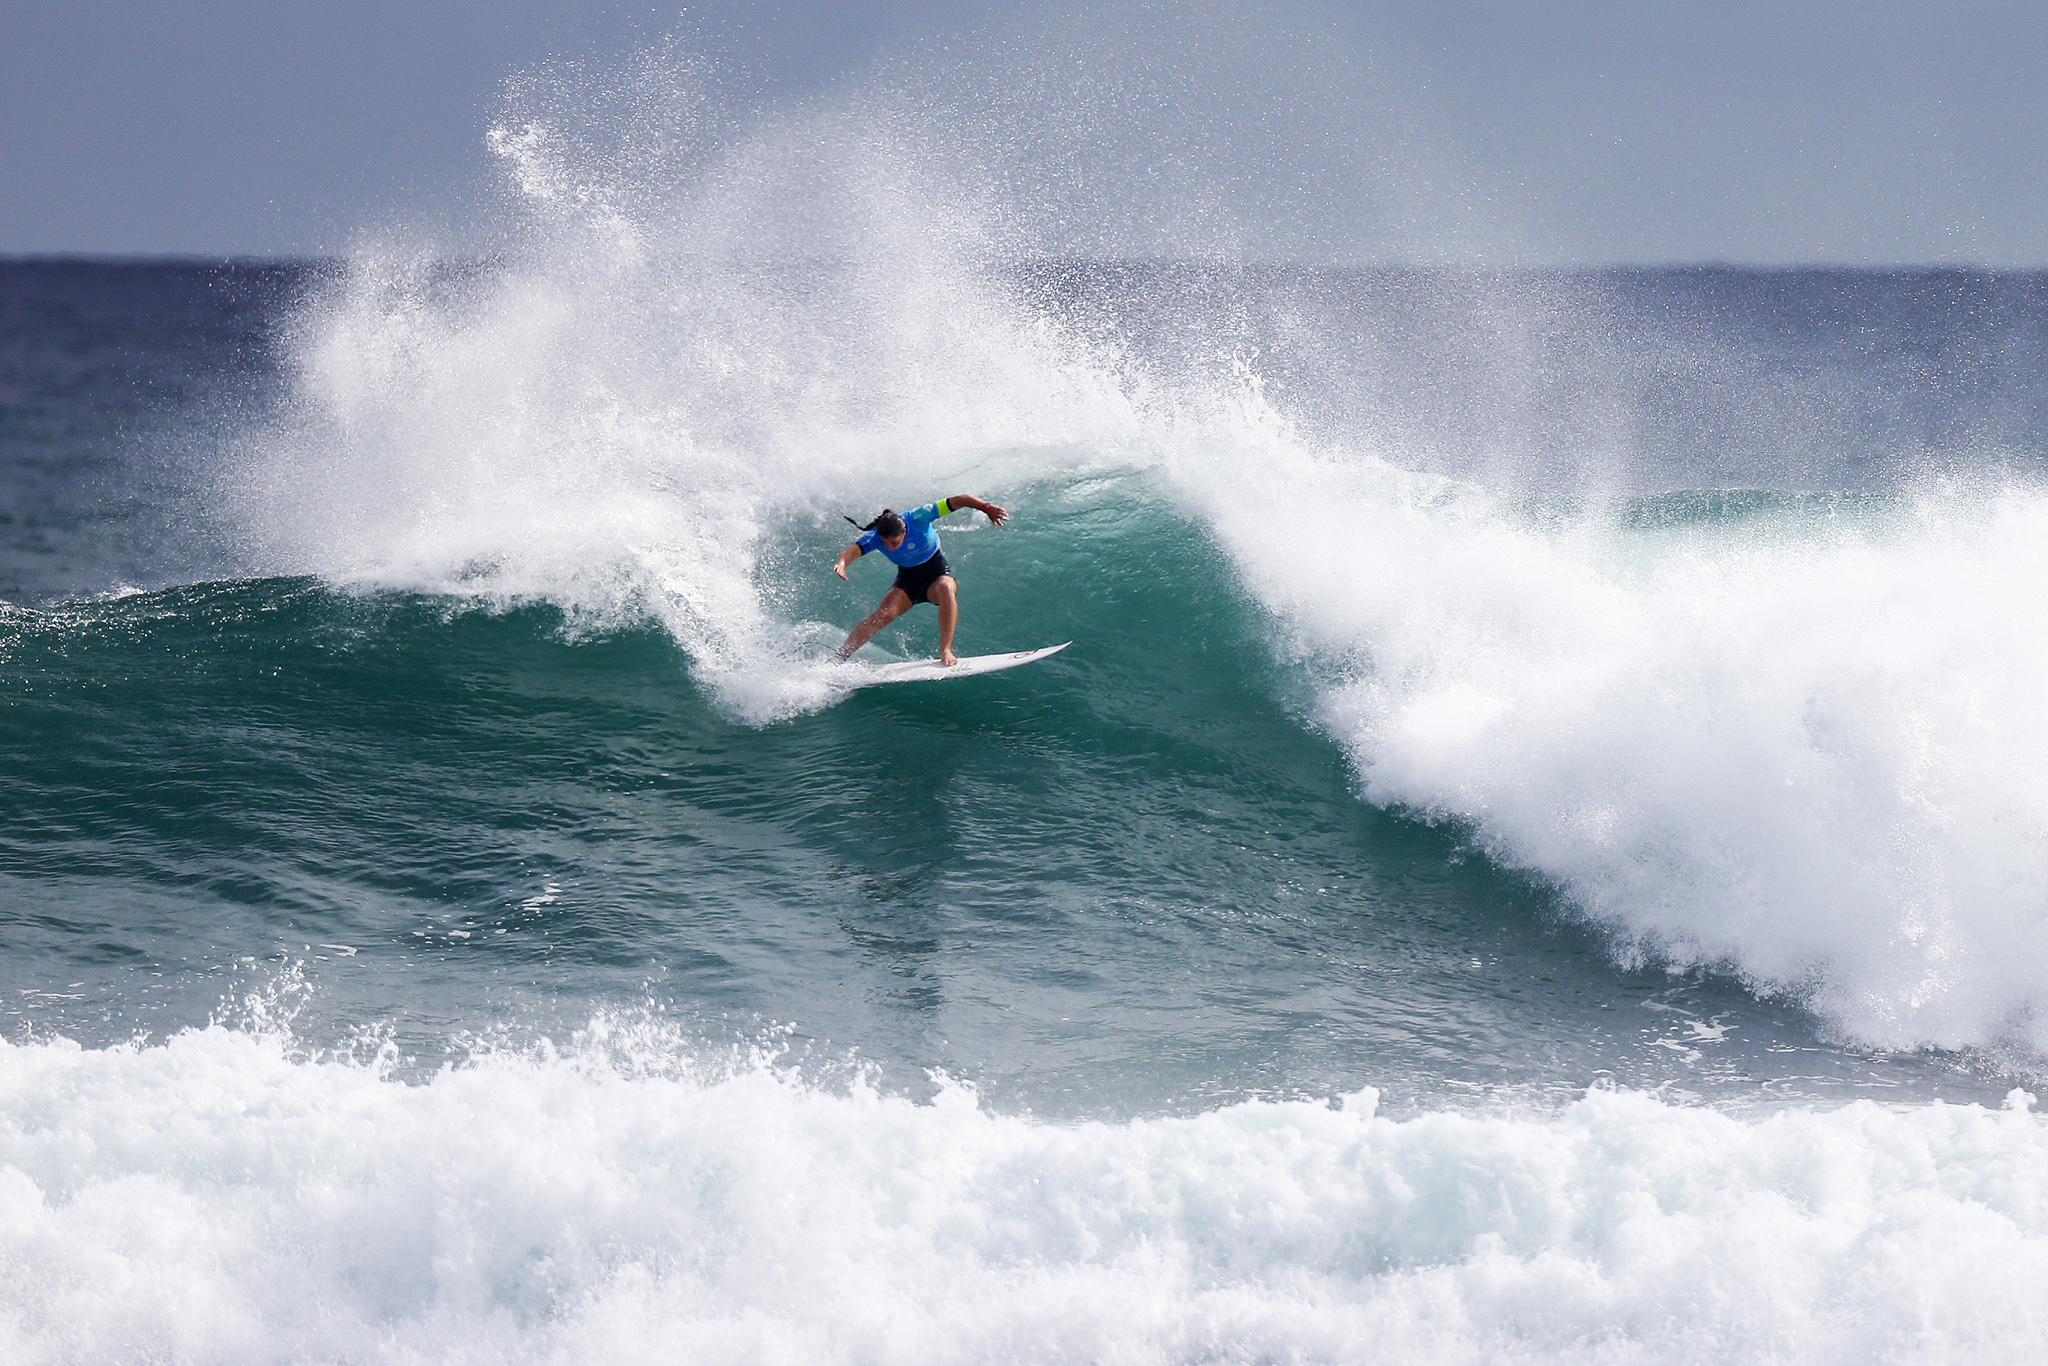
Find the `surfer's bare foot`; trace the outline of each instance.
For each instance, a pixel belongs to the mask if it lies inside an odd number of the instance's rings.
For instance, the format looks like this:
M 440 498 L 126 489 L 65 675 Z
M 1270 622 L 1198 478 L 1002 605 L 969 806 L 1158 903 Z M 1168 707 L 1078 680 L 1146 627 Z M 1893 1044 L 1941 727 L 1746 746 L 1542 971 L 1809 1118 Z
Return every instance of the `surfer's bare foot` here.
M 958 662 L 957 656 L 949 649 L 941 650 L 940 659 L 941 666 L 950 667 L 956 665 Z

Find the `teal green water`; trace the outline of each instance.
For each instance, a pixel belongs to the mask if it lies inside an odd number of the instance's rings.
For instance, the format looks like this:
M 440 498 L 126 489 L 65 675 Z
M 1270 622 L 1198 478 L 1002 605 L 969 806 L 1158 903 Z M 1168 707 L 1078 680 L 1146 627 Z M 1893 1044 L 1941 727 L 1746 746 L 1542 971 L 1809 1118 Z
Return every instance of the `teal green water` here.
M 1064 268 L 873 294 L 859 272 L 797 283 L 666 258 L 617 267 L 569 249 L 428 283 L 375 258 L 336 270 L 14 266 L 23 349 L 0 358 L 5 616 L 0 618 L 0 912 L 14 935 L 0 988 L 9 1028 L 107 1042 L 255 1012 L 329 1045 L 388 1030 L 424 1070 L 490 1036 L 559 1038 L 605 1009 L 652 1010 L 712 1046 L 775 1041 L 921 1094 L 937 1073 L 973 1079 L 998 1103 L 1057 1114 L 1121 1112 L 1377 1086 L 1393 1106 L 1571 1096 L 1607 1080 L 1730 1104 L 1859 1095 L 1995 1095 L 2032 1065 L 2033 830 L 2048 820 L 2030 604 L 2042 501 L 1997 464 L 2037 434 L 1987 395 L 2022 393 L 2035 280 L 1965 278 L 1945 312 L 1919 276 L 1766 281 L 1708 273 L 1497 282 L 1488 299 L 1564 328 L 1524 393 L 1423 276 Z M 761 704 L 880 599 L 886 571 L 828 574 L 850 514 L 971 488 L 1013 509 L 1008 529 L 948 519 L 968 653 L 1075 643 L 1013 675 Z M 1916 494 L 1896 472 L 1917 448 L 1845 394 L 1896 387 L 1923 355 L 1948 357 L 1896 409 L 1978 462 L 1975 479 Z M 1602 479 L 1595 407 L 1629 390 L 1644 489 Z M 1891 316 L 1890 348 L 1806 317 L 1800 289 Z M 873 647 L 882 655 L 934 649 L 933 614 L 920 609 Z
M 0 652 L 8 733 L 0 796 L 18 814 L 0 842 L 10 954 L 3 986 L 18 1023 L 106 1040 L 198 1023 L 283 971 L 297 985 L 300 1034 L 337 1043 L 370 1024 L 389 1028 L 428 1067 L 459 1037 L 561 1031 L 601 1008 L 650 1006 L 714 1043 L 786 1038 L 821 1060 L 858 1060 L 915 1092 L 936 1072 L 975 1080 L 1002 1102 L 1048 1113 L 1097 1113 L 1379 1085 L 1395 1105 L 1459 1095 L 1569 1096 L 1594 1077 L 1742 1096 L 1955 1082 L 1943 1066 L 1825 1049 L 1799 1012 L 1712 976 L 1623 971 L 1545 887 L 1473 853 L 1458 829 L 1366 804 L 1342 752 L 1301 713 L 1300 685 L 1275 663 L 1271 621 L 1243 596 L 1203 532 L 1156 506 L 1122 504 L 1069 518 L 1037 517 L 1024 497 L 1017 531 L 956 539 L 967 651 L 1074 640 L 1059 657 L 1003 676 L 860 692 L 827 709 L 762 726 L 729 720 L 693 681 L 689 658 L 652 625 L 582 632 L 547 605 L 495 609 L 448 597 L 340 590 L 301 578 L 205 584 L 7 616 Z M 836 543 L 828 531 L 799 533 L 759 576 L 803 620 L 851 619 L 887 581 L 858 569 L 850 591 L 822 572 Z M 1742 1045 L 1705 1060 L 1675 1045 L 1695 1021 L 1738 1022 Z M 888 649 L 930 648 L 933 614 L 920 611 L 882 640 Z M 1770 1048 L 1810 1054 L 1797 1082 L 1755 1065 Z

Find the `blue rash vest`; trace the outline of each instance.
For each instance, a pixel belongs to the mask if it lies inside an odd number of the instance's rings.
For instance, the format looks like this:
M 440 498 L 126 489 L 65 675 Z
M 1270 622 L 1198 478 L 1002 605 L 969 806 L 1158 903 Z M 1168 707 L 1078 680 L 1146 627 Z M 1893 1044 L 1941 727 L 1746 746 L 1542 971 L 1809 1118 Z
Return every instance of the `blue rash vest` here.
M 900 568 L 907 568 L 922 564 L 940 550 L 940 540 L 932 525 L 935 520 L 954 511 L 949 500 L 942 499 L 902 514 L 906 529 L 902 545 L 892 552 L 884 544 L 878 531 L 865 531 L 855 542 L 864 553 L 879 552 Z

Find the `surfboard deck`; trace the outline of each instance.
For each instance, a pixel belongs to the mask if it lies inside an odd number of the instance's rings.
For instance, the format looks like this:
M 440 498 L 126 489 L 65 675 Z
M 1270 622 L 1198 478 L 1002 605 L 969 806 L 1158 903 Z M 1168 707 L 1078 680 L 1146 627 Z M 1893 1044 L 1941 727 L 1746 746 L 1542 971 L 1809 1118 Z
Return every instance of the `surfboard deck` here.
M 1007 670 L 1056 654 L 1071 645 L 1071 640 L 1054 646 L 1010 653 L 960 657 L 954 666 L 943 666 L 934 659 L 905 661 L 849 671 L 845 686 L 851 689 L 907 682 L 935 681 L 973 676 Z

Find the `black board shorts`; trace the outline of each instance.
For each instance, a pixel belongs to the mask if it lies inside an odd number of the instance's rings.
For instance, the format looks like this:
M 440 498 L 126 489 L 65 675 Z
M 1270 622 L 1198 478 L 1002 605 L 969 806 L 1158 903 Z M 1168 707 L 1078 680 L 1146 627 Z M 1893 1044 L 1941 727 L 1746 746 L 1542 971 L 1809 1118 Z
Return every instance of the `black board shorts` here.
M 928 589 L 941 577 L 947 576 L 950 572 L 942 551 L 936 552 L 928 559 L 915 566 L 899 567 L 893 586 L 905 593 L 913 604 L 930 601 L 927 595 Z

